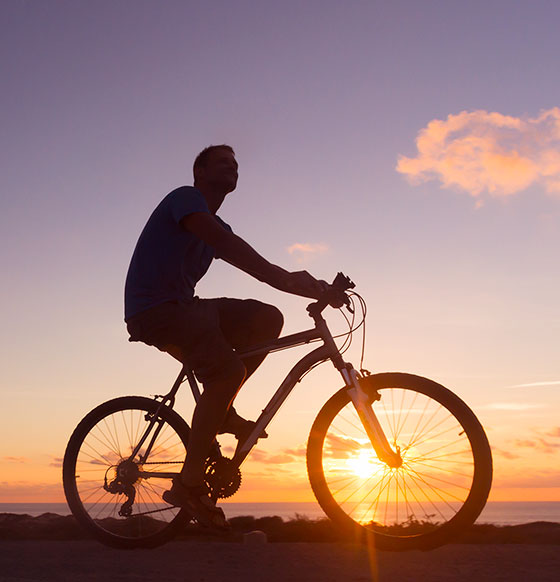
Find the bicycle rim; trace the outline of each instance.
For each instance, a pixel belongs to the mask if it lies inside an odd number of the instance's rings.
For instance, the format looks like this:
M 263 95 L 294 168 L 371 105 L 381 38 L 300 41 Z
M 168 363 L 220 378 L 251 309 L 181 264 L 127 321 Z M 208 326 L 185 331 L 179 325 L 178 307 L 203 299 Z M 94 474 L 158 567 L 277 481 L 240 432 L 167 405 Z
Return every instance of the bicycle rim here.
M 344 524 L 375 535 L 379 546 L 388 549 L 401 549 L 417 547 L 432 547 L 445 543 L 462 528 L 474 522 L 485 504 L 491 481 L 491 454 L 484 432 L 474 415 L 460 399 L 441 386 L 424 378 L 403 374 L 383 374 L 371 379 L 373 408 L 391 446 L 401 451 L 402 467 L 391 468 L 378 459 L 346 391 L 341 391 L 326 404 L 315 422 L 310 438 L 308 464 L 312 485 L 320 503 L 328 516 Z
M 149 414 L 155 413 L 158 403 L 141 397 L 124 397 L 103 404 L 84 418 L 71 437 L 64 460 L 64 485 L 69 506 L 77 519 L 104 543 L 120 547 L 154 546 L 162 543 L 174 535 L 176 529 L 188 519 L 179 508 L 170 506 L 162 498 L 162 493 L 170 488 L 170 478 L 157 477 L 159 473 L 178 473 L 184 463 L 188 438 L 188 425 L 175 413 L 166 408 L 160 412 L 162 427 L 154 441 L 148 459 L 142 459 L 154 430 L 136 456 L 131 459 L 131 454 L 149 425 Z

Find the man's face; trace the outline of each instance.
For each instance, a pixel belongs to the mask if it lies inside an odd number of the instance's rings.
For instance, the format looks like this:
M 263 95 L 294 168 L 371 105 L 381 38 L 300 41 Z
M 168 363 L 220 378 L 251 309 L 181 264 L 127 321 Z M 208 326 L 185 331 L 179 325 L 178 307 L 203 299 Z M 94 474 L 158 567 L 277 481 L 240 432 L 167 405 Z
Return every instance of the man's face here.
M 219 149 L 212 152 L 206 166 L 201 169 L 204 180 L 210 184 L 216 189 L 226 194 L 235 190 L 238 178 L 238 165 L 233 153 L 226 149 Z

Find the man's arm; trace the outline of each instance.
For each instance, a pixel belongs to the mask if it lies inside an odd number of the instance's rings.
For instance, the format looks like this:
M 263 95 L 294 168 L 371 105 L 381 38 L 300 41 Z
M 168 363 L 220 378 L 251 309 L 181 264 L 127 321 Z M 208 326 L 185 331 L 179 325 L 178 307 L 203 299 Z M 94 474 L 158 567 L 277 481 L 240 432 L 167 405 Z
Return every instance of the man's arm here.
M 211 214 L 201 212 L 189 214 L 181 220 L 181 225 L 215 249 L 221 258 L 259 280 L 268 284 L 282 291 L 310 298 L 318 298 L 324 289 L 324 285 L 310 275 L 307 271 L 289 272 L 269 262 L 240 237 L 226 230 Z

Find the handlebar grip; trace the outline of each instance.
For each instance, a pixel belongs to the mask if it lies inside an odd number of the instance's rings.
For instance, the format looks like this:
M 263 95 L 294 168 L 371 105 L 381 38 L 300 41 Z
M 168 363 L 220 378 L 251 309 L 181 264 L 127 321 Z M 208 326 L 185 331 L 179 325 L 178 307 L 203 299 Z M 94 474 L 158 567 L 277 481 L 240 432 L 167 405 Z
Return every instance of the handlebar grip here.
M 331 307 L 336 308 L 340 308 L 347 303 L 348 299 L 345 292 L 341 289 L 331 288 L 325 293 L 327 302 Z
M 346 276 L 343 273 L 339 272 L 336 276 L 331 285 L 325 291 L 320 299 L 316 302 L 309 305 L 307 309 L 310 314 L 314 313 L 319 314 L 329 305 L 334 308 L 340 308 L 345 305 L 349 305 L 349 299 L 346 293 L 346 291 L 355 287 L 355 284 Z

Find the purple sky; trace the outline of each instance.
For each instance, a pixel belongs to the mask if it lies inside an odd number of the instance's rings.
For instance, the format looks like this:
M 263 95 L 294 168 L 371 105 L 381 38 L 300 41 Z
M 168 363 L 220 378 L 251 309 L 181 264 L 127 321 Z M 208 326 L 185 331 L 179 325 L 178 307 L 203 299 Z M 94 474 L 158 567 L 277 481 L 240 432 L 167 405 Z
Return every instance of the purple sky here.
M 171 381 L 177 367 L 154 350 L 127 343 L 122 318 L 122 291 L 129 258 L 143 224 L 159 200 L 175 186 L 190 182 L 192 159 L 206 144 L 228 142 L 236 149 L 240 165 L 240 187 L 224 205 L 222 216 L 265 256 L 291 269 L 305 268 L 325 279 L 344 269 L 370 304 L 368 368 L 409 370 L 436 378 L 460 393 L 482 417 L 501 448 L 516 446 L 512 426 L 521 426 L 526 442 L 559 425 L 552 412 L 560 405 L 558 343 L 560 324 L 558 259 L 560 194 L 546 191 L 546 161 L 558 151 L 558 133 L 530 121 L 560 105 L 560 84 L 557 73 L 559 5 L 555 2 L 311 2 L 59 1 L 38 2 L 5 0 L 0 7 L 2 158 L 0 219 L 3 316 L 1 378 L 13 406 L 13 417 L 2 429 L 23 436 L 17 450 L 3 438 L 0 455 L 28 459 L 16 467 L 5 461 L 10 476 L 3 493 L 8 501 L 13 481 L 32 484 L 34 472 L 45 470 L 44 482 L 54 484 L 59 477 L 44 467 L 62 454 L 69 432 L 88 409 L 103 400 L 126 393 L 149 394 Z M 427 180 L 413 185 L 396 168 L 400 156 L 417 157 L 416 137 L 431 122 L 464 112 L 497 112 L 526 124 L 529 129 L 504 135 L 482 114 L 461 128 L 460 140 L 436 151 L 433 160 L 448 160 L 453 172 L 462 172 L 465 142 L 477 137 L 476 164 L 481 150 L 492 157 L 491 176 L 510 177 L 515 174 L 494 163 L 497 155 L 517 153 L 537 171 L 534 180 L 510 194 L 488 193 L 487 173 L 472 165 L 464 175 L 481 177 L 482 193 L 445 185 L 433 166 Z M 297 446 L 303 443 L 315 411 L 340 382 L 328 369 L 310 377 L 307 393 L 292 396 L 267 447 Z M 287 332 L 307 326 L 303 300 L 283 296 L 222 265 L 216 265 L 200 289 L 201 294 L 251 296 L 277 303 L 287 314 Z M 287 364 L 271 362 L 254 383 L 272 388 Z M 250 385 L 240 399 L 249 414 L 261 409 L 260 391 Z M 515 420 L 499 406 L 513 402 L 519 407 Z M 309 245 L 315 252 L 287 252 L 296 243 Z M 533 390 L 510 386 L 552 381 Z M 511 467 L 500 468 L 512 491 Z

